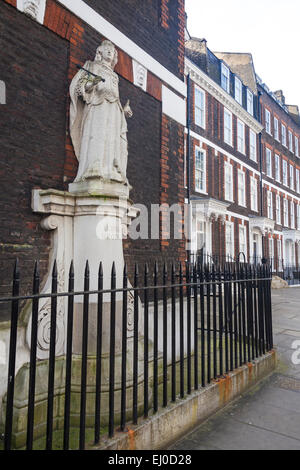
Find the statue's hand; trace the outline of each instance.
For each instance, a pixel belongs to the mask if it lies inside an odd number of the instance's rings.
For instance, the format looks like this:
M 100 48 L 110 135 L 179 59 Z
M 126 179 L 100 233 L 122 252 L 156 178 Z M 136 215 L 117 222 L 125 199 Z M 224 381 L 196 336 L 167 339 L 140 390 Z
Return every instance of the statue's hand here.
M 130 107 L 130 102 L 129 99 L 124 107 L 124 113 L 126 117 L 131 118 L 133 115 L 133 113 Z
M 85 90 L 88 94 L 89 93 L 92 91 L 94 85 L 92 80 L 88 81 L 87 82 L 85 85 Z

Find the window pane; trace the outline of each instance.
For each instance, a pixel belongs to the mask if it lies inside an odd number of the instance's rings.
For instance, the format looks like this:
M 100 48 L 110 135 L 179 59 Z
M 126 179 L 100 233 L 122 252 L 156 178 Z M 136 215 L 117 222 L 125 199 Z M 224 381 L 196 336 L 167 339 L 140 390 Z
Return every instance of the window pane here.
M 205 192 L 206 190 L 206 160 L 205 152 L 196 148 L 195 159 L 195 189 L 198 191 Z

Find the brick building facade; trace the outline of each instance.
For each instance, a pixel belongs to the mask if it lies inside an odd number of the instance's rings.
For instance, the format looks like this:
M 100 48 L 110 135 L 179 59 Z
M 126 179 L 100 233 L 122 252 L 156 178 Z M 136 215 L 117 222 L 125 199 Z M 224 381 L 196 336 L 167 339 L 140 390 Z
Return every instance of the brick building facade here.
M 31 277 L 34 259 L 40 260 L 40 267 L 43 277 L 48 272 L 51 247 L 51 235 L 40 227 L 41 218 L 31 209 L 31 195 L 33 188 L 66 190 L 76 175 L 77 162 L 69 134 L 69 83 L 77 71 L 77 65 L 83 65 L 87 59 L 93 59 L 97 47 L 104 38 L 110 39 L 117 47 L 119 58 L 116 70 L 119 76 L 121 100 L 129 99 L 134 115 L 128 122 L 128 138 L 129 154 L 127 175 L 132 188 L 130 196 L 134 203 L 146 205 L 168 203 L 184 203 L 183 173 L 185 112 L 185 103 L 186 87 L 184 83 L 184 29 L 185 23 L 184 0 L 139 0 L 127 2 L 95 1 L 78 2 L 45 0 L 43 16 L 35 19 L 20 11 L 20 2 L 15 0 L 0 0 L 1 53 L 1 79 L 6 85 L 6 105 L 1 105 L 0 124 L 1 131 L 0 172 L 2 192 L 0 241 L 1 245 L 0 294 L 9 294 L 11 287 L 10 283 L 14 260 L 18 255 L 22 276 L 22 289 L 25 293 L 32 282 Z M 168 240 L 124 240 L 125 258 L 132 273 L 135 262 L 185 260 L 185 240 L 176 240 L 171 236 Z M 144 88 L 135 83 L 134 68 L 136 63 L 143 67 L 147 77 Z M 6 308 L 2 305 L 1 320 L 6 320 Z M 161 231 L 164 231 L 164 214 L 161 214 Z
M 292 266 L 298 267 L 300 259 L 299 254 L 300 232 L 300 153 L 299 145 L 300 135 L 299 107 L 286 105 L 284 95 L 280 90 L 273 94 L 258 76 L 258 90 L 261 96 L 261 121 L 264 126 L 262 134 L 262 175 L 263 197 L 264 204 L 263 209 L 264 215 L 273 221 L 273 229 L 265 240 L 265 251 L 268 257 L 273 260 L 274 270 L 283 271 Z
M 254 221 L 260 216 L 260 200 L 259 196 L 260 176 L 259 154 L 258 149 L 259 137 L 262 127 L 258 120 L 258 98 L 251 56 L 240 58 L 247 63 L 242 74 L 234 73 L 225 61 L 209 50 L 205 40 L 191 38 L 186 44 L 186 73 L 190 78 L 190 147 L 191 199 L 193 207 L 193 241 L 192 252 L 218 258 L 236 259 L 241 251 L 247 258 L 255 255 L 251 241 Z
M 300 123 L 298 107 L 286 105 L 282 90 L 272 93 L 256 74 L 251 54 L 210 52 L 205 40 L 193 38 L 186 42 L 186 75 L 190 77 L 189 95 L 190 99 L 190 186 L 193 209 L 193 253 L 236 260 L 242 251 L 250 261 L 259 262 L 264 258 L 270 260 L 275 271 L 282 273 L 291 266 L 299 268 L 300 215 L 299 194 L 300 189 L 299 146 Z

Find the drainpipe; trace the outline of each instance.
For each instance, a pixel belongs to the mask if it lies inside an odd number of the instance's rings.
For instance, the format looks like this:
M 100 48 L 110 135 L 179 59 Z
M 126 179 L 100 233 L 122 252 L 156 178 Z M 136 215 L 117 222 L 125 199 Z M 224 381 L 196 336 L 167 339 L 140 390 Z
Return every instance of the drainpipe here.
M 187 134 L 186 157 L 186 161 L 187 183 L 187 190 L 188 212 L 188 230 L 189 244 L 187 252 L 187 260 L 190 264 L 191 258 L 191 251 L 192 229 L 192 219 L 191 196 L 191 175 L 190 152 L 190 74 L 188 74 L 187 77 Z
M 260 132 L 259 135 L 259 156 L 260 176 L 260 216 L 263 217 L 263 192 L 262 171 L 262 132 Z M 260 123 L 262 123 L 261 114 L 261 106 L 260 99 L 262 94 L 259 90 L 258 93 L 258 119 Z M 265 237 L 263 233 L 262 235 L 262 263 L 266 265 L 266 259 L 264 255 L 265 251 L 264 246 L 265 241 Z

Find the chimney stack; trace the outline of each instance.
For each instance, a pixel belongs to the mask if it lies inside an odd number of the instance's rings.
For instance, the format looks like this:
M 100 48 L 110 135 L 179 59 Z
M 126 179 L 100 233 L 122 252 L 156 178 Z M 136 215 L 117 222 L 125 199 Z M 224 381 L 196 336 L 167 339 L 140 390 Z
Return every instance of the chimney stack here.
M 285 104 L 285 98 L 283 94 L 283 91 L 282 90 L 278 90 L 274 92 L 275 95 L 279 102 L 284 106 Z
M 185 45 L 187 58 L 188 57 L 189 58 L 196 64 L 206 73 L 208 73 L 207 54 L 207 43 L 206 39 L 194 38 L 189 39 L 191 40 L 186 41 Z

